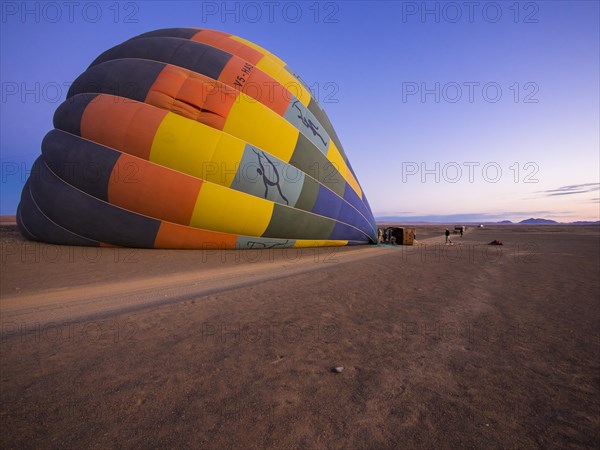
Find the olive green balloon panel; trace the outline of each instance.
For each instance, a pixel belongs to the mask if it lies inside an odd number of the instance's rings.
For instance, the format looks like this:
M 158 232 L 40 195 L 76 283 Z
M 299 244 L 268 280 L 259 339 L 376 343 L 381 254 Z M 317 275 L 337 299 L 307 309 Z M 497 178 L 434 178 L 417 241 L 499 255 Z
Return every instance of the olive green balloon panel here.
M 148 248 L 257 248 L 343 245 L 375 242 L 376 227 L 368 202 L 327 116 L 298 76 L 278 58 L 248 41 L 218 31 L 193 29 L 167 29 L 140 35 L 101 54 L 73 84 L 64 103 L 55 111 L 54 126 L 42 143 L 42 151 L 25 186 L 17 212 L 17 221 L 22 234 L 30 239 L 69 245 L 112 245 Z

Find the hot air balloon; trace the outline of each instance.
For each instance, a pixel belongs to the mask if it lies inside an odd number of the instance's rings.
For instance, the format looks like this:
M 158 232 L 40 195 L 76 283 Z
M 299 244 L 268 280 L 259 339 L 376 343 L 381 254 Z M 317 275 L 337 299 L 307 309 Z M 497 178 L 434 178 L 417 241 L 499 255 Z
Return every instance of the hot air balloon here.
M 247 40 L 222 32 L 203 29 L 180 28 L 158 30 L 137 36 L 102 53 L 73 83 L 64 102 L 55 110 L 54 129 L 43 138 L 42 149 L 23 190 L 16 218 L 22 234 L 29 239 L 57 244 L 95 246 L 106 245 L 147 248 L 261 248 L 346 245 L 376 243 L 377 230 L 370 206 L 327 115 L 301 79 L 282 60 Z

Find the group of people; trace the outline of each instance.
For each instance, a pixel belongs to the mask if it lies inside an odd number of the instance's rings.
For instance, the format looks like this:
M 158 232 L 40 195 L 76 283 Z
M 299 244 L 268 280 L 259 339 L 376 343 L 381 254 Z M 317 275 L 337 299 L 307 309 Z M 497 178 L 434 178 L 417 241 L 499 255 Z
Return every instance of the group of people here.
M 416 240 L 416 234 L 415 230 L 411 228 L 391 227 L 385 228 L 378 228 L 378 235 L 377 242 L 378 244 L 401 245 L 412 245 Z
M 403 242 L 402 232 L 403 234 L 402 228 L 387 227 L 389 228 L 378 228 L 378 235 L 377 244 L 403 245 L 411 245 L 416 239 L 416 232 L 412 229 L 412 239 L 407 242 Z
M 396 244 L 396 239 L 394 235 L 393 236 L 393 232 L 392 228 L 389 228 L 385 229 L 379 228 L 378 231 L 378 244 L 384 243 L 393 245 Z

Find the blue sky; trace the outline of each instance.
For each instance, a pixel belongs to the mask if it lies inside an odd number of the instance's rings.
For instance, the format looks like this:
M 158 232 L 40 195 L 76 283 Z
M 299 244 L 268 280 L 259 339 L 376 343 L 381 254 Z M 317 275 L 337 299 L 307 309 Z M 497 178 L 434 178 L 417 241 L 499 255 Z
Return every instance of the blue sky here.
M 394 216 L 443 220 L 457 217 L 475 221 L 545 217 L 561 221 L 599 220 L 600 10 L 597 1 L 479 2 L 227 2 L 8 2 L 2 2 L 0 75 L 2 86 L 0 126 L 1 174 L 1 214 L 14 214 L 29 168 L 40 151 L 41 138 L 52 128 L 52 114 L 65 97 L 69 84 L 103 51 L 136 35 L 153 29 L 188 26 L 221 30 L 244 37 L 270 50 L 289 64 L 306 80 L 328 113 L 377 217 Z

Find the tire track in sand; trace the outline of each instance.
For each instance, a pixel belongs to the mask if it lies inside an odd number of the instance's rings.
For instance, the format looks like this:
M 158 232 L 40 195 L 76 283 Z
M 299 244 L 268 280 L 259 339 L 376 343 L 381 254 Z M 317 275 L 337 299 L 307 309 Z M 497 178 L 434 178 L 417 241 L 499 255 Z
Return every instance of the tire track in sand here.
M 0 312 L 3 322 L 22 323 L 48 323 L 90 319 L 139 310 L 145 308 L 222 292 L 259 283 L 278 279 L 358 261 L 386 254 L 394 250 L 389 248 L 360 246 L 360 248 L 335 254 L 331 259 L 317 262 L 311 257 L 305 257 L 293 262 L 286 260 L 251 263 L 247 262 L 238 265 L 195 270 L 160 276 L 150 275 L 144 278 L 110 283 L 104 283 L 70 287 L 22 295 L 4 296 L 0 302 Z

